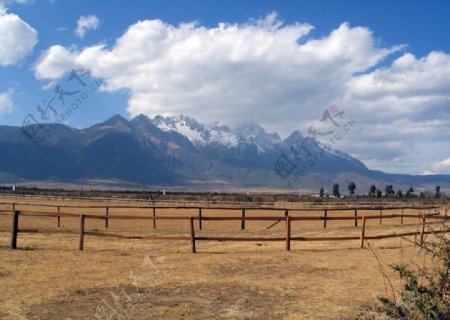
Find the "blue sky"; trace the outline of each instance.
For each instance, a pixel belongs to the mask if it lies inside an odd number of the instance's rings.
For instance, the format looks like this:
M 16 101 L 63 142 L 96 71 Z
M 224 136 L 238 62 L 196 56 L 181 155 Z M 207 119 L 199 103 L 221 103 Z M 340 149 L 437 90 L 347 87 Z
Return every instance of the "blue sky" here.
M 244 122 L 257 122 L 270 131 L 278 131 L 284 138 L 295 129 L 305 133 L 310 125 L 319 127 L 322 113 L 333 104 L 358 123 L 349 135 L 334 146 L 359 158 L 371 168 L 413 174 L 450 173 L 449 128 L 450 114 L 450 1 L 192 1 L 98 1 L 28 0 L 0 1 L 0 124 L 20 125 L 29 113 L 38 116 L 36 106 L 53 98 L 55 85 L 75 91 L 75 82 L 67 83 L 67 75 L 76 65 L 92 72 L 86 81 L 103 80 L 103 86 L 89 97 L 65 122 L 74 127 L 86 127 L 118 113 L 128 118 L 144 112 L 147 116 L 185 114 L 206 123 L 220 121 L 231 126 Z

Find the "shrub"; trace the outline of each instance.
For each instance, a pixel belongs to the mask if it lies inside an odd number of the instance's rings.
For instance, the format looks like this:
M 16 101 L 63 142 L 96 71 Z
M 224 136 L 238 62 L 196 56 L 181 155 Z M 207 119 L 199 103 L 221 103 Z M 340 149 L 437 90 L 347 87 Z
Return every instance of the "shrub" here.
M 450 268 L 450 240 L 444 235 L 435 235 L 433 239 L 421 243 L 417 241 L 411 241 L 421 250 L 419 252 L 432 258 L 432 267 L 428 268 L 424 266 L 400 264 L 389 265 L 400 276 L 403 281 L 402 289 L 397 298 L 392 299 L 388 297 L 378 297 L 379 303 L 377 306 L 369 307 L 372 314 L 371 319 L 450 319 L 450 280 L 449 276 Z

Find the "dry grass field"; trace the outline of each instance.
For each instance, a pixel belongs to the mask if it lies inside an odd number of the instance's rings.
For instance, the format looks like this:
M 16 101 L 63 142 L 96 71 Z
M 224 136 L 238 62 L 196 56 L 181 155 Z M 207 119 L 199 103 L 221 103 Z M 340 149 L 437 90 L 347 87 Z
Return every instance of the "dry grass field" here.
M 78 251 L 79 235 L 39 234 L 18 233 L 18 250 L 9 250 L 10 240 L 11 215 L 0 215 L 0 319 L 355 319 L 362 309 L 362 305 L 374 303 L 379 295 L 391 294 L 390 286 L 382 276 L 379 263 L 369 248 L 359 249 L 359 240 L 324 242 L 293 241 L 291 251 L 285 251 L 285 242 L 233 242 L 197 241 L 197 253 L 192 255 L 190 240 L 166 241 L 116 239 L 86 236 L 84 251 Z M 284 237 L 285 225 L 283 221 L 269 229 L 272 221 L 247 221 L 246 230 L 240 230 L 240 221 L 203 221 L 203 230 L 196 230 L 196 236 L 253 236 Z M 412 244 L 399 238 L 369 241 L 394 287 L 399 288 L 400 278 L 388 269 L 389 264 L 401 262 L 427 263 Z M 139 235 L 189 236 L 189 221 L 157 221 L 157 229 L 153 231 L 153 222 L 149 220 L 111 220 L 108 232 Z M 327 229 L 323 229 L 323 221 L 295 221 L 292 225 L 292 236 L 359 236 L 361 227 L 354 228 L 353 221 L 329 221 Z M 419 219 L 407 218 L 403 226 L 398 219 L 384 220 L 382 227 L 377 220 L 368 220 L 367 235 L 407 231 L 416 231 L 420 228 Z M 56 228 L 56 218 L 20 217 L 20 227 Z M 110 214 L 150 215 L 152 209 L 111 209 Z M 196 215 L 198 210 L 158 209 L 158 215 Z M 62 217 L 61 229 L 79 230 L 79 219 Z M 231 215 L 240 216 L 240 211 L 205 210 L 203 216 Z M 104 231 L 104 220 L 87 220 L 86 229 Z M 103 214 L 105 210 L 93 209 L 64 209 L 60 212 Z M 104 205 L 104 202 L 82 201 L 70 201 L 71 205 Z M 284 212 L 249 212 L 246 216 L 280 215 Z M 30 210 L 55 212 L 55 208 L 26 207 Z M 320 212 L 292 212 L 291 216 L 304 215 L 318 215 Z M 69 202 L 45 200 L 46 203 L 63 205 Z M 343 212 L 334 212 L 330 216 L 351 214 Z M 2 201 L 19 201 L 3 197 Z

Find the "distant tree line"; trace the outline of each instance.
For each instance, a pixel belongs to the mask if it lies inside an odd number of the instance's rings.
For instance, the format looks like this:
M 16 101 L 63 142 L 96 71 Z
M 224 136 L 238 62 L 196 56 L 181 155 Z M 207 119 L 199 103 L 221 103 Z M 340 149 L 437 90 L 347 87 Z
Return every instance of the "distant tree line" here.
M 428 192 L 420 192 L 419 196 L 414 192 L 414 188 L 410 187 L 404 194 L 399 188 L 396 193 L 393 185 L 386 185 L 384 189 L 384 196 L 382 191 L 374 185 L 371 185 L 369 189 L 367 196 L 372 197 L 382 198 L 383 196 L 387 198 L 417 198 L 415 197 L 424 198 L 429 197 L 436 198 L 441 198 L 442 196 L 440 189 L 440 186 L 436 186 L 434 193 Z M 332 188 L 332 196 L 338 198 L 342 197 L 339 189 L 340 185 L 337 183 L 335 183 Z M 351 197 L 355 195 L 355 191 L 357 188 L 356 182 L 350 182 L 347 187 L 349 194 Z M 322 187 L 319 192 L 319 196 L 322 198 L 326 196 L 324 188 Z

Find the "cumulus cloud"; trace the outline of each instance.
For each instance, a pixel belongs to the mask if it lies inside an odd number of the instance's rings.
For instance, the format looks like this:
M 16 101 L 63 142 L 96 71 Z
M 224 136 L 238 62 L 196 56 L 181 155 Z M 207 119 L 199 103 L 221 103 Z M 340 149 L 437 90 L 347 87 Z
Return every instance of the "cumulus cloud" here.
M 418 59 L 410 53 L 406 53 L 399 58 L 395 60 L 389 68 L 381 68 L 367 74 L 352 78 L 349 82 L 347 96 L 348 100 L 356 102 L 367 111 L 374 111 L 376 116 L 384 116 L 388 113 L 394 112 L 399 116 L 426 111 L 430 111 L 430 108 L 438 108 L 443 105 L 447 105 L 450 97 L 450 92 L 448 84 L 450 81 L 450 55 L 440 52 L 431 52 L 426 57 Z
M 14 108 L 14 104 L 12 99 L 13 91 L 14 90 L 10 89 L 2 93 L 0 93 L 0 116 L 12 112 Z
M 448 158 L 443 160 L 432 164 L 429 168 L 425 170 L 423 174 L 425 175 L 434 174 L 450 174 L 450 157 Z
M 195 116 L 202 120 L 222 119 L 223 121 L 246 120 L 252 119 L 264 123 L 283 122 L 292 115 L 320 106 L 327 106 L 328 102 L 340 96 L 352 74 L 365 71 L 399 48 L 378 48 L 369 29 L 360 27 L 351 27 L 344 23 L 324 38 L 307 41 L 306 37 L 314 27 L 308 24 L 285 25 L 273 13 L 264 19 L 242 25 L 222 23 L 211 29 L 192 23 L 186 23 L 175 26 L 156 20 L 146 20 L 135 23 L 118 39 L 112 49 L 100 44 L 77 51 L 60 47 L 50 48 L 36 64 L 37 77 L 53 79 L 62 75 L 61 60 L 71 56 L 74 62 L 90 69 L 93 75 L 107 80 L 103 90 L 112 91 L 127 89 L 131 95 L 127 109 L 133 116 L 142 113 L 152 116 L 158 114 L 170 115 L 184 113 Z
M 295 130 L 306 132 L 308 125 L 319 125 L 323 111 L 334 103 L 357 122 L 357 127 L 337 147 L 359 156 L 379 169 L 386 169 L 387 161 L 399 163 L 409 157 L 409 167 L 403 170 L 410 170 L 420 158 L 411 159 L 411 155 L 418 157 L 415 144 L 422 139 L 434 141 L 439 133 L 449 136 L 450 72 L 450 56 L 442 52 L 432 52 L 420 59 L 405 51 L 405 46 L 382 47 L 369 29 L 344 23 L 323 37 L 313 37 L 313 26 L 305 23 L 285 24 L 273 13 L 262 19 L 242 24 L 221 23 L 214 27 L 205 27 L 194 22 L 172 25 L 159 20 L 146 20 L 135 23 L 111 46 L 100 44 L 80 49 L 57 46 L 50 47 L 35 64 L 36 78 L 55 80 L 78 64 L 90 69 L 93 76 L 104 79 L 103 91 L 111 92 L 126 90 L 130 95 L 127 108 L 132 117 L 141 113 L 149 116 L 187 114 L 205 122 L 220 120 L 232 125 L 250 121 L 258 122 L 269 130 L 276 130 L 285 135 Z M 389 65 L 383 61 L 395 52 L 402 54 Z M 377 156 L 368 143 L 377 143 Z
M 353 77 L 348 83 L 346 93 L 343 104 L 350 106 L 354 116 L 364 121 L 364 125 L 357 139 L 368 142 L 380 142 L 388 145 L 393 141 L 403 142 L 401 146 L 393 153 L 387 149 L 379 153 L 379 157 L 386 160 L 390 157 L 400 158 L 413 167 L 430 160 L 426 153 L 445 149 L 450 138 L 450 85 L 450 55 L 442 52 L 431 52 L 426 56 L 418 59 L 410 53 L 405 53 L 393 61 L 390 66 L 376 69 L 369 73 Z M 380 160 L 375 167 L 381 169 L 386 166 L 386 162 Z M 434 150 L 425 150 L 423 142 L 433 146 Z M 356 150 L 356 146 L 350 146 L 348 150 Z M 421 147 L 416 146 L 420 141 Z
M 35 66 L 35 76 L 39 79 L 57 79 L 61 77 L 68 70 L 74 69 L 76 54 L 59 45 L 54 45 L 47 50 L 43 52 L 43 53 L 37 62 Z
M 75 31 L 75 35 L 80 38 L 84 38 L 85 35 L 88 30 L 96 30 L 98 27 L 100 23 L 99 19 L 94 15 L 87 15 L 85 16 L 81 16 L 77 22 L 77 27 Z
M 26 4 L 34 4 L 35 0 L 0 0 L 0 15 L 3 14 L 5 14 L 7 11 L 7 5 L 15 4 L 15 3 L 23 5 Z
M 38 40 L 38 32 L 30 26 L 18 16 L 14 14 L 7 14 L 5 8 L 0 6 L 0 66 L 4 66 L 16 64 L 32 51 Z
M 35 2 L 35 0 L 1 0 L 0 2 L 0 6 L 4 6 L 16 3 L 19 4 L 23 5 L 24 4 L 34 4 Z

